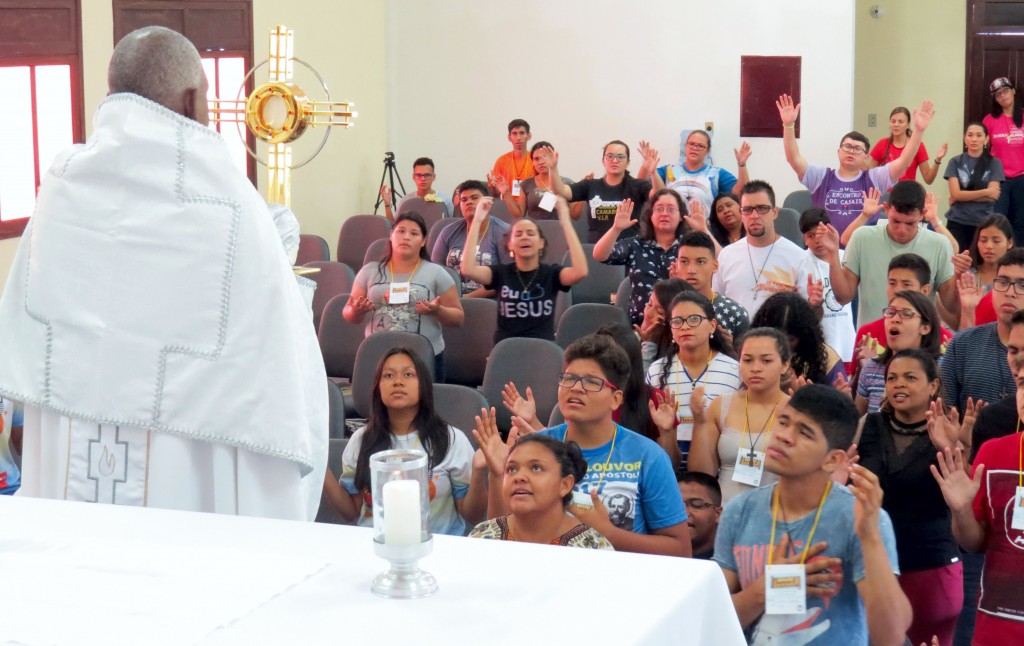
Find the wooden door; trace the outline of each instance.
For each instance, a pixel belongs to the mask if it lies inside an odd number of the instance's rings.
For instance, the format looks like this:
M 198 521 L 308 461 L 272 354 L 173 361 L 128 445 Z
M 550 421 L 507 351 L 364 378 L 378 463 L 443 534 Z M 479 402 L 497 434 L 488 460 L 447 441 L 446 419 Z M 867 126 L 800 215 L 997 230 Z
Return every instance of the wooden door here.
M 988 87 L 993 79 L 1004 76 L 1008 78 L 1020 89 L 1024 81 L 1024 2 L 1017 0 L 968 0 L 965 115 L 965 121 L 980 120 L 991 111 L 992 101 Z

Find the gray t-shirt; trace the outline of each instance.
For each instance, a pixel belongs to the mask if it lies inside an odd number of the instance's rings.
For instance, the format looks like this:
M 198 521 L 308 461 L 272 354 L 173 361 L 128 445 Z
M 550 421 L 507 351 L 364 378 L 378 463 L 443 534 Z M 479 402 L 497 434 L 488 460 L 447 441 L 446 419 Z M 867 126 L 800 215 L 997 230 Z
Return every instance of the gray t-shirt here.
M 1001 182 L 1005 180 L 1004 170 L 1001 161 L 995 157 L 990 158 L 990 163 L 980 179 L 981 185 L 971 189 L 965 188 L 970 185 L 971 175 L 980 159 L 971 157 L 966 153 L 954 157 L 949 161 L 944 177 L 947 179 L 956 177 L 962 190 L 978 190 L 987 188 L 989 182 Z M 976 226 L 989 215 L 993 212 L 994 202 L 962 201 L 964 202 L 953 202 L 946 214 L 947 220 L 970 226 Z
M 382 331 L 398 330 L 421 334 L 430 341 L 436 355 L 445 350 L 440 321 L 435 315 L 421 315 L 416 312 L 416 303 L 421 300 L 432 300 L 456 286 L 453 279 L 443 267 L 428 261 L 422 261 L 412 274 L 400 274 L 394 277 L 383 262 L 372 262 L 363 266 L 355 277 L 355 286 L 363 288 L 376 309 L 367 316 L 365 336 Z M 388 304 L 388 293 L 391 282 L 410 282 L 409 302 L 405 304 Z
M 442 229 L 431 253 L 432 262 L 450 267 L 460 274 L 461 261 L 468 232 L 467 220 L 461 219 Z M 510 262 L 505 237 L 511 226 L 498 218 L 490 218 L 488 227 L 478 242 L 477 261 L 479 267 Z M 480 288 L 480 284 L 462 276 L 462 292 L 465 294 Z
M 808 596 L 806 613 L 790 615 L 764 615 L 750 629 L 750 644 L 759 645 L 786 643 L 817 645 L 868 645 L 868 636 L 865 609 L 855 585 L 866 576 L 860 540 L 854 530 L 854 496 L 842 485 L 833 485 L 812 540 L 812 544 L 824 541 L 829 545 L 823 553 L 811 559 L 838 558 L 842 560 L 843 580 L 840 592 L 826 602 L 820 597 Z M 767 559 L 772 525 L 772 497 L 776 484 L 746 492 L 726 504 L 716 537 L 714 560 L 724 569 L 736 573 L 744 590 L 762 576 Z M 802 551 L 814 521 L 814 512 L 788 523 L 778 518 L 775 539 L 777 545 L 788 532 L 793 549 Z M 893 572 L 900 574 L 892 524 L 888 513 L 880 509 L 879 528 Z
M 535 178 L 532 177 L 521 182 L 521 189 L 526 200 L 526 207 L 525 216 L 537 220 L 557 220 L 558 218 L 556 211 L 547 211 L 539 207 L 540 203 L 545 193 L 550 191 L 545 191 L 538 189 Z M 571 184 L 571 180 L 566 177 L 561 177 L 563 184 L 567 185 Z

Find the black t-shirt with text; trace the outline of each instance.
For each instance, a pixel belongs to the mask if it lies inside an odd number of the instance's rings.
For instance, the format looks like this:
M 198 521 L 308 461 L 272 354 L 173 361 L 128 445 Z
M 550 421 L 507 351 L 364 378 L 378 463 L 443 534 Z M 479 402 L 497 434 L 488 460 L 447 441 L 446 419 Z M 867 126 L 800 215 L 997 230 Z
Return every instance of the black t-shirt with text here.
M 492 281 L 486 288 L 495 290 L 499 309 L 497 328 L 494 337 L 495 344 L 505 338 L 518 337 L 539 338 L 554 341 L 554 318 L 555 302 L 558 291 L 568 291 L 569 287 L 560 283 L 561 264 L 542 264 L 535 270 L 520 272 L 513 263 L 499 265 L 491 265 Z

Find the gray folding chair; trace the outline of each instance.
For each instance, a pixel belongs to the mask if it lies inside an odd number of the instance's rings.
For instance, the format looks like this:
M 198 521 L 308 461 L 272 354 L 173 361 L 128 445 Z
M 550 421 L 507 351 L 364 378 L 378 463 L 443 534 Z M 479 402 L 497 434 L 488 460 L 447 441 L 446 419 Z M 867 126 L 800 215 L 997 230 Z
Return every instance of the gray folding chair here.
M 588 269 L 588 275 L 582 280 L 571 288 L 573 304 L 588 303 L 596 303 L 607 304 L 611 302 L 612 295 L 616 293 L 621 282 L 625 275 L 625 268 L 621 265 L 610 265 L 594 260 L 593 255 L 593 244 L 583 244 L 584 253 L 587 259 Z M 563 266 L 570 264 L 570 258 L 568 251 L 563 257 L 562 262 Z
M 813 206 L 811 191 L 805 189 L 791 192 L 785 198 L 781 207 L 788 208 L 795 210 L 798 214 Z
M 388 238 L 375 240 L 369 244 L 363 258 L 363 266 L 372 262 L 379 262 L 384 256 L 389 240 Z
M 334 439 L 340 439 L 345 437 L 345 406 L 344 397 L 341 388 L 329 379 L 327 380 L 329 401 L 329 438 Z
M 495 198 L 490 211 L 491 216 L 510 224 L 514 223 L 517 220 L 512 215 L 507 206 L 502 200 Z
M 550 263 L 559 262 L 568 253 L 568 244 L 560 222 L 551 220 L 540 220 L 535 222 L 542 231 L 546 240 L 545 252 L 542 261 Z
M 443 269 L 451 276 L 455 284 L 456 290 L 457 295 L 461 298 L 463 294 L 462 283 L 462 278 L 458 271 L 453 268 L 447 266 L 442 264 Z
M 443 219 L 435 223 L 428 229 L 427 244 L 427 251 L 428 255 L 432 254 L 435 244 L 443 229 L 449 226 L 453 226 L 456 223 L 462 220 L 460 219 Z
M 357 325 L 347 322 L 343 317 L 342 312 L 349 299 L 349 293 L 344 293 L 331 298 L 323 310 L 318 331 L 318 339 L 328 377 L 335 381 L 352 379 L 356 353 L 365 336 L 365 326 L 361 324 Z
M 493 337 L 497 322 L 498 305 L 495 300 L 482 298 L 462 298 L 461 302 L 465 315 L 465 321 L 462 326 L 441 328 L 445 344 L 445 359 L 446 381 L 475 388 L 482 384 L 488 355 L 494 347 Z
M 362 267 L 367 248 L 373 241 L 389 237 L 391 224 L 384 216 L 370 215 L 353 215 L 343 221 L 339 234 L 337 253 L 337 259 L 348 265 L 356 272 Z
M 429 230 L 432 225 L 441 220 L 450 217 L 447 211 L 446 205 L 442 202 L 428 202 L 422 198 L 415 196 L 404 200 L 398 212 L 398 215 L 410 211 L 415 212 L 422 216 Z
M 480 392 L 474 388 L 455 384 L 435 384 L 433 392 L 435 409 L 439 416 L 452 426 L 465 433 L 474 449 L 478 448 L 478 443 L 472 433 L 475 424 L 474 417 L 480 415 L 481 409 L 489 407 L 487 400 Z
M 344 451 L 348 443 L 348 439 L 338 438 L 330 438 L 329 443 L 328 466 L 335 478 L 340 478 L 342 470 L 342 462 Z M 316 522 L 332 524 L 347 524 L 343 518 L 330 505 L 322 493 L 319 510 L 315 519 Z
M 616 292 L 616 297 L 615 304 L 629 316 L 631 293 L 631 284 L 629 278 L 625 277 L 620 283 Z
M 359 417 L 368 417 L 372 404 L 373 378 L 377 365 L 382 357 L 393 348 L 404 347 L 409 349 L 422 359 L 427 366 L 432 378 L 434 374 L 435 357 L 433 347 L 427 338 L 419 334 L 402 331 L 381 331 L 367 336 L 359 346 L 356 352 L 352 378 L 352 398 L 355 410 Z
M 559 346 L 547 340 L 515 337 L 502 340 L 494 348 L 488 358 L 481 392 L 496 412 L 497 423 L 502 433 L 506 435 L 511 425 L 511 414 L 503 407 L 502 392 L 506 383 L 513 382 L 521 394 L 528 386 L 532 388 L 537 408 L 537 419 L 546 420 L 557 403 L 557 376 L 563 369 L 563 352 Z
M 618 323 L 629 326 L 631 321 L 621 308 L 610 304 L 588 303 L 574 305 L 567 309 L 559 321 L 556 331 L 556 343 L 564 349 L 575 340 L 592 333 L 603 326 Z
M 310 262 L 315 261 L 325 261 L 330 260 L 330 250 L 327 241 L 318 235 L 310 234 L 300 234 L 299 248 L 297 256 L 296 265 L 305 265 Z
M 327 260 L 307 262 L 304 266 L 319 268 L 319 272 L 306 276 L 317 284 L 312 303 L 314 327 L 318 330 L 320 321 L 323 311 L 330 299 L 339 294 L 350 292 L 355 278 L 355 272 L 347 265 L 340 262 Z
M 793 208 L 780 208 L 775 224 L 775 228 L 777 233 L 793 242 L 802 248 L 806 248 L 799 227 L 799 221 L 800 213 Z

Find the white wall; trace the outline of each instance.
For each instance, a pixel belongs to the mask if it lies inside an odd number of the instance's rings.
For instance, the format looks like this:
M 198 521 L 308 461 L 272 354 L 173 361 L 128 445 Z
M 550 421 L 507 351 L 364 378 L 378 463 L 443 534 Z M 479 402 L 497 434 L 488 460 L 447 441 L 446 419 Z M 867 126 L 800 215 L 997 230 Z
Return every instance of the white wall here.
M 521 0 L 513 6 L 494 0 L 445 3 L 390 0 L 388 15 L 388 143 L 395 152 L 408 189 L 413 159 L 424 154 L 436 160 L 439 186 L 446 191 L 465 178 L 483 179 L 496 157 L 509 149 L 505 126 L 514 117 L 530 121 L 535 141 L 549 140 L 560 150 L 562 173 L 576 179 L 590 171 L 600 172 L 601 147 L 610 139 L 623 139 L 634 148 L 640 139 L 650 140 L 660 151 L 664 163 L 679 158 L 679 132 L 714 121 L 716 161 L 735 173 L 735 161 L 731 149 L 739 142 L 740 60 L 741 55 L 802 55 L 802 148 L 807 159 L 833 164 L 838 137 L 850 129 L 853 112 L 854 1 L 850 0 L 718 0 L 714 2 L 648 0 L 630 5 L 617 0 Z M 785 161 L 780 139 L 752 138 L 751 175 L 771 181 L 780 197 L 800 186 Z M 640 163 L 634 155 L 634 173 Z

